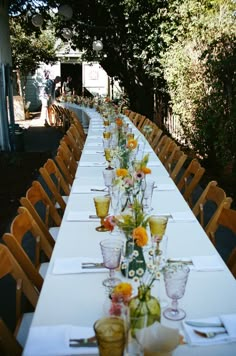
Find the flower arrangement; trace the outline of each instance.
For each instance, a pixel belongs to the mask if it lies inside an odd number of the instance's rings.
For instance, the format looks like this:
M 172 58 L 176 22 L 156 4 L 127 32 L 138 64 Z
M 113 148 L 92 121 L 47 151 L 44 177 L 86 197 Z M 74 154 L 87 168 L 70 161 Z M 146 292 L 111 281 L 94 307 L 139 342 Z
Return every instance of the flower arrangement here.
M 122 282 L 115 286 L 110 296 L 111 300 L 111 304 L 109 312 L 112 315 L 117 316 L 121 316 L 123 306 L 127 306 L 129 302 L 132 295 L 132 291 L 133 291 L 132 287 L 130 283 Z

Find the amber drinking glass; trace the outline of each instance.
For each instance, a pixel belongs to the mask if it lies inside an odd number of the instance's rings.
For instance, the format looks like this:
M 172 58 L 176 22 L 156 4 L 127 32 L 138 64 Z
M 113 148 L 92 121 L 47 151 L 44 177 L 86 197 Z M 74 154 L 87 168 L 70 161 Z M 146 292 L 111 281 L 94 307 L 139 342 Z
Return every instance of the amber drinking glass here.
M 104 224 L 104 220 L 108 214 L 109 210 L 110 202 L 110 197 L 108 196 L 96 196 L 98 197 L 94 197 L 94 202 L 97 216 L 101 219 L 101 225 L 96 228 L 96 232 L 97 231 L 101 232 L 108 231 L 105 227 Z
M 94 325 L 94 329 L 96 337 L 98 343 L 99 353 L 100 356 L 123 356 L 126 343 L 126 330 L 124 320 L 120 318 L 116 317 L 106 317 L 108 318 L 103 318 L 96 321 Z
M 108 167 L 106 169 L 110 170 L 114 168 L 111 167 L 112 155 L 112 149 L 108 147 L 104 149 L 105 156 L 106 160 L 108 163 Z
M 165 233 L 167 224 L 168 222 L 168 218 L 167 216 L 163 216 L 151 215 L 149 219 L 149 225 L 151 234 L 152 244 L 154 252 L 154 256 L 162 255 L 161 244 L 163 240 L 163 248 L 165 244 L 165 248 L 166 250 L 167 238 L 167 237 L 164 238 Z M 164 261 L 165 256 L 162 256 Z
M 103 134 L 103 138 L 108 139 L 112 138 L 111 137 L 111 132 L 109 131 L 104 131 Z

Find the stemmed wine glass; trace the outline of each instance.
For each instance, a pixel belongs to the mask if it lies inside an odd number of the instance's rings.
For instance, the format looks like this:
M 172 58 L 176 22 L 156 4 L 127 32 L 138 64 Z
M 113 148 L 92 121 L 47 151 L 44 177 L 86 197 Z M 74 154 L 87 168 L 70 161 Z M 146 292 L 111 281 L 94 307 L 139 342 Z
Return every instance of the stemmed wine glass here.
M 154 250 L 154 255 L 155 259 L 158 256 L 163 255 L 162 258 L 164 261 L 165 257 L 165 251 L 167 243 L 167 237 L 165 234 L 166 228 L 168 221 L 168 217 L 166 216 L 151 215 L 149 219 L 149 225 L 151 234 L 153 250 Z M 160 243 L 161 244 L 163 245 L 163 249 L 161 251 L 160 247 Z
M 113 181 L 113 180 L 115 176 L 114 170 L 109 170 L 105 169 L 104 171 L 103 169 L 103 176 L 105 185 L 108 189 L 109 196 L 111 197 L 111 189 Z
M 120 204 L 120 190 L 119 186 L 115 185 L 114 184 L 111 188 L 111 206 L 113 211 L 112 213 L 115 217 L 118 213 Z M 119 234 L 119 229 L 116 223 L 113 230 L 111 233 L 111 235 L 115 235 Z
M 181 264 L 169 264 L 165 266 L 164 271 L 164 279 L 167 296 L 173 300 L 170 307 L 164 310 L 163 314 L 167 319 L 174 320 L 182 320 L 186 316 L 186 312 L 178 307 L 178 299 L 182 298 L 185 292 L 185 289 L 188 278 L 189 272 L 190 271 L 189 267 L 185 265 L 180 263 Z
M 153 192 L 155 185 L 155 181 L 146 180 L 145 179 L 143 188 L 144 206 L 144 210 L 148 213 L 150 213 L 152 209 L 153 210 L 151 206 L 152 200 Z
M 112 149 L 109 147 L 108 147 L 104 149 L 105 155 L 105 157 L 108 163 L 108 167 L 105 169 L 109 170 L 112 170 L 113 168 L 111 167 L 112 155 Z
M 95 199 L 94 200 L 96 211 L 97 216 L 101 219 L 101 225 L 98 227 L 96 227 L 96 231 L 100 232 L 109 231 L 105 228 L 104 224 L 104 220 L 107 216 L 109 211 L 110 201 L 110 196 L 97 196 L 93 198 Z
M 103 281 L 103 285 L 111 289 L 115 286 L 121 282 L 122 281 L 114 276 L 115 272 L 115 269 L 119 267 L 122 253 L 123 251 L 123 241 L 118 239 L 107 239 L 100 242 L 101 251 L 102 253 L 104 266 L 109 269 L 109 278 L 108 278 Z

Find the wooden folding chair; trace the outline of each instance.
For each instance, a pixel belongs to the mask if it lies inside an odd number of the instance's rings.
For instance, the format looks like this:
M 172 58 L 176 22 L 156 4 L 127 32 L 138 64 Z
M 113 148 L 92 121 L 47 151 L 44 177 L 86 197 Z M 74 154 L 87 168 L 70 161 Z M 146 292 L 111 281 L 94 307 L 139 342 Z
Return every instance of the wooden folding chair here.
M 159 158 L 160 160 L 161 158 L 159 157 L 164 157 L 167 150 L 172 140 L 171 139 L 171 138 L 166 135 L 163 135 L 156 146 L 154 150 L 154 151 Z
M 5 276 L 10 275 L 16 282 L 16 322 L 15 324 L 16 326 L 13 334 L 22 348 L 24 348 L 28 333 L 31 322 L 33 317 L 33 313 L 27 313 L 23 314 L 22 305 L 22 297 L 23 293 L 33 308 L 35 308 L 38 300 L 39 293 L 30 281 L 26 274 L 23 270 L 18 263 L 15 258 L 9 250 L 8 247 L 0 243 L 0 278 L 4 278 Z M 2 355 L 18 355 L 10 352 L 12 345 L 8 344 L 7 340 L 9 340 L 9 334 L 4 327 L 0 329 L 4 331 L 1 335 L 0 340 L 0 344 L 6 353 Z M 16 346 L 16 351 L 20 350 L 20 348 Z
M 71 124 L 70 128 L 68 129 L 67 134 L 69 131 L 72 136 L 77 146 L 80 150 L 80 154 L 81 154 L 81 150 L 82 152 L 84 146 L 84 142 L 85 142 L 80 133 L 78 130 L 78 129 L 75 124 Z
M 236 239 L 236 210 L 232 209 L 230 209 L 228 202 L 226 202 L 215 220 L 215 223 L 211 225 L 211 227 L 209 230 L 209 235 L 211 240 L 214 245 L 216 245 L 216 240 L 215 235 L 219 227 L 220 229 L 221 227 L 220 233 L 224 234 L 224 239 L 227 238 L 226 232 L 222 230 L 222 227 L 228 230 L 235 235 Z M 231 251 L 228 258 L 227 259 L 226 263 L 231 272 L 236 279 L 236 247 L 234 247 Z M 235 244 L 236 244 L 236 240 L 235 240 Z
M 71 126 L 73 123 L 76 127 L 82 140 L 83 144 L 84 144 L 85 141 L 87 136 L 85 132 L 82 124 L 80 120 L 74 112 L 71 113 L 72 119 L 72 121 Z
M 70 166 L 68 166 L 61 152 L 61 151 L 58 150 L 56 156 L 55 155 L 54 159 L 56 163 L 63 175 L 63 176 L 68 184 L 71 186 L 72 186 L 74 180 L 74 176 L 72 174 L 70 170 Z
M 78 164 L 73 154 L 65 141 L 65 140 L 62 139 L 58 148 L 57 152 L 59 152 L 63 158 L 64 162 L 65 160 L 66 165 L 74 179 L 76 171 L 77 170 Z
M 169 173 L 174 182 L 176 182 L 178 175 L 180 172 L 187 158 L 187 155 L 182 151 L 177 150 L 173 155 L 169 156 L 169 158 L 164 162 L 165 167 Z
M 3 356 L 21 356 L 23 351 L 22 347 L 9 329 L 6 325 L 2 319 L 0 319 L 0 354 Z
M 192 159 L 188 166 L 182 175 L 178 183 L 177 184 L 178 189 L 180 190 L 183 195 L 185 199 L 189 204 L 191 206 L 192 206 L 191 197 L 192 194 L 197 185 L 201 179 L 205 171 L 205 170 L 198 161 L 197 159 Z
M 59 227 L 62 219 L 53 203 L 55 202 L 52 202 L 40 183 L 37 181 L 33 181 L 31 187 L 26 191 L 26 196 L 21 198 L 20 201 L 21 205 L 25 207 L 30 213 L 46 237 L 52 247 L 54 247 L 57 236 L 59 231 Z
M 172 140 L 171 139 L 170 145 L 168 145 L 166 150 L 161 158 L 159 157 L 164 165 L 167 163 L 167 167 L 168 167 L 168 163 L 172 161 L 174 156 L 175 156 L 175 153 L 180 150 L 180 147 Z
M 72 130 L 69 128 L 63 138 L 63 139 L 66 143 L 70 149 L 74 157 L 77 162 L 79 161 L 81 156 L 82 150 L 79 145 L 78 142 L 79 141 L 76 141 L 72 133 Z
M 147 118 L 143 115 L 139 115 L 141 116 L 139 118 L 136 126 L 138 130 L 139 129 L 141 132 L 142 128 L 142 127 L 146 119 Z
M 208 183 L 208 184 L 197 201 L 192 210 L 195 215 L 199 220 L 202 226 L 205 230 L 208 236 L 212 228 L 210 227 L 215 224 L 221 211 L 227 202 L 228 207 L 230 208 L 232 202 L 232 198 L 226 196 L 226 194 L 224 190 L 218 186 L 216 181 L 212 181 Z M 207 211 L 212 210 L 208 217 L 206 213 L 206 208 L 207 204 L 209 208 L 208 207 Z M 210 210 L 210 204 L 213 207 Z
M 39 169 L 39 171 L 41 175 L 46 183 L 52 194 L 55 199 L 55 203 L 59 203 L 55 207 L 60 207 L 64 212 L 68 198 L 68 197 L 70 193 L 70 188 L 68 184 L 65 180 L 62 174 L 56 164 L 52 159 L 48 159 L 44 166 Z
M 163 132 L 158 126 L 154 125 L 153 133 L 152 135 L 152 139 L 150 143 L 150 146 L 151 144 L 153 150 L 155 151 L 156 148 L 160 140 L 163 133 Z
M 13 220 L 10 227 L 10 233 L 5 233 L 3 236 L 3 240 L 18 262 L 19 264 L 35 287 L 40 291 L 42 287 L 43 281 L 47 271 L 48 265 L 48 261 L 50 260 L 53 249 L 46 237 L 29 212 L 25 207 L 19 207 L 18 212 L 19 213 Z M 33 250 L 34 246 L 34 256 L 30 256 L 27 252 Z M 42 263 L 41 259 L 42 253 L 47 261 Z

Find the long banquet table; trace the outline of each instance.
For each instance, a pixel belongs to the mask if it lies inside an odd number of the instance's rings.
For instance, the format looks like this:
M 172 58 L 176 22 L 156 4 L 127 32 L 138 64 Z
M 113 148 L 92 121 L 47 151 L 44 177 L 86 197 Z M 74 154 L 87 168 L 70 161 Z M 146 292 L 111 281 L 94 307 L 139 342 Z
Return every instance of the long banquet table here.
M 31 330 L 38 326 L 66 325 L 66 324 L 92 327 L 95 321 L 103 315 L 103 307 L 106 296 L 102 281 L 109 272 L 62 274 L 52 274 L 55 261 L 61 258 L 74 258 L 78 257 L 101 258 L 99 243 L 102 239 L 111 238 L 109 232 L 101 233 L 94 230 L 99 222 L 94 220 L 86 221 L 78 221 L 75 214 L 88 211 L 95 215 L 93 197 L 101 193 L 89 191 L 87 187 L 104 186 L 102 172 L 105 167 L 103 154 L 97 152 L 102 151 L 102 137 L 103 125 L 99 114 L 93 109 L 80 108 L 90 119 L 88 135 L 78 167 L 58 236 L 31 326 Z M 150 167 L 152 171 L 152 177 L 156 182 L 157 188 L 154 192 L 152 201 L 153 213 L 165 214 L 188 213 L 188 219 L 169 221 L 166 232 L 168 239 L 167 257 L 178 258 L 193 256 L 204 256 L 217 255 L 222 265 L 222 270 L 208 271 L 201 271 L 191 270 L 187 284 L 185 295 L 179 302 L 181 307 L 187 312 L 187 319 L 202 318 L 224 314 L 236 313 L 236 281 L 209 240 L 201 226 L 195 218 L 187 204 L 160 161 L 151 149 L 147 142 L 144 150 L 150 153 Z M 191 346 L 189 344 L 179 345 L 172 354 L 176 356 L 191 355 L 236 355 L 236 342 L 206 346 Z M 152 294 L 171 302 L 166 295 L 162 277 L 160 282 L 153 285 Z M 162 317 L 161 324 L 182 330 L 182 323 L 168 320 Z M 24 356 L 29 356 L 32 343 L 30 331 L 24 352 Z M 140 134 L 133 125 L 133 132 L 141 138 Z M 91 164 L 97 162 L 96 167 Z M 73 219 L 69 218 L 73 215 Z

